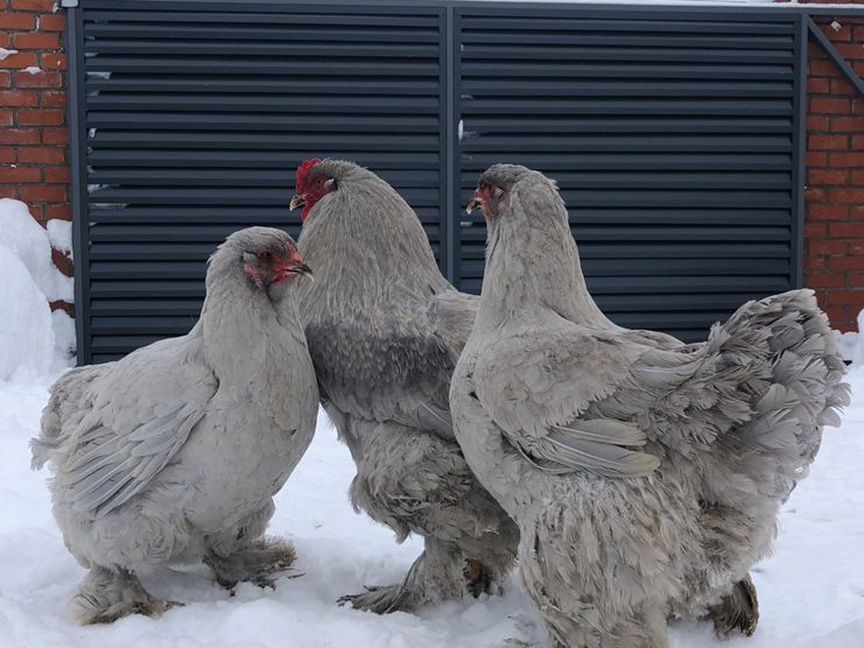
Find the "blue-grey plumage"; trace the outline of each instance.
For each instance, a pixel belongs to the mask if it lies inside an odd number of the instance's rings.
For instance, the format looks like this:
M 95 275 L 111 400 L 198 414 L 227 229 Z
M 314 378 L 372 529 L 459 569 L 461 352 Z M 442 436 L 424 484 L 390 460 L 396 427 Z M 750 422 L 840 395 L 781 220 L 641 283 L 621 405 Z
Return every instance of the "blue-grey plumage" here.
M 370 171 L 350 162 L 312 159 L 298 170 L 298 196 L 292 201 L 295 206 L 304 205 L 304 224 L 298 245 L 316 271 L 316 283 L 304 287 L 301 312 L 325 407 L 358 467 L 351 488 L 352 504 L 392 528 L 400 541 L 412 532 L 424 536 L 425 550 L 401 584 L 377 588 L 345 599 L 357 607 L 379 612 L 412 609 L 422 604 L 500 589 L 514 561 L 518 534 L 513 522 L 473 476 L 453 436 L 447 397 L 451 374 L 474 320 L 478 298 L 457 292 L 441 275 L 418 217 L 393 188 Z
M 142 587 L 135 572 L 143 567 L 172 562 L 206 561 L 222 585 L 231 586 L 240 579 L 268 583 L 268 574 L 289 567 L 294 553 L 287 543 L 264 539 L 263 533 L 274 509 L 272 500 L 309 446 L 314 432 L 319 398 L 314 373 L 297 309 L 296 286 L 309 271 L 292 239 L 280 229 L 253 227 L 233 233 L 211 257 L 206 278 L 207 293 L 199 321 L 187 335 L 152 343 L 115 362 L 76 368 L 55 382 L 43 414 L 41 435 L 32 441 L 34 469 L 50 463 L 54 475 L 50 483 L 54 513 L 70 552 L 89 572 L 72 604 L 80 623 L 104 623 L 135 612 L 158 616 L 173 604 L 152 598 Z
M 705 343 L 685 345 L 661 333 L 622 329 L 606 319 L 588 293 L 564 205 L 553 182 L 539 173 L 516 165 L 496 165 L 482 174 L 473 205 L 482 208 L 489 227 L 486 266 L 478 318 L 452 378 L 450 401 L 456 436 L 473 471 L 520 526 L 519 568 L 524 585 L 542 614 L 556 645 L 564 647 L 666 646 L 666 619 L 711 617 L 719 634 L 737 630 L 752 634 L 758 617 L 756 593 L 747 571 L 771 550 L 779 509 L 817 454 L 823 426 L 838 423 L 838 410 L 849 401 L 844 365 L 826 318 L 809 290 L 796 290 L 743 305 L 724 323 L 713 326 Z

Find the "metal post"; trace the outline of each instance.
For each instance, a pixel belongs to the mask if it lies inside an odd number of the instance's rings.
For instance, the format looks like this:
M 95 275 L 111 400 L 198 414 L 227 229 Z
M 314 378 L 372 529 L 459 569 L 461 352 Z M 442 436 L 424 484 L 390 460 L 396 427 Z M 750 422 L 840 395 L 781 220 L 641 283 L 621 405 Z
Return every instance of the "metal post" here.
M 446 169 L 445 187 L 446 199 L 445 229 L 443 242 L 446 250 L 446 278 L 452 283 L 456 281 L 456 237 L 458 229 L 458 192 L 456 188 L 456 152 L 457 122 L 455 87 L 455 58 L 457 54 L 454 47 L 455 37 L 455 9 L 449 5 L 446 9 L 445 31 L 446 89 L 445 95 Z
M 794 85 L 795 109 L 793 119 L 793 149 L 794 159 L 792 193 L 792 210 L 793 208 L 791 251 L 791 279 L 792 287 L 797 288 L 803 286 L 804 280 L 803 266 L 804 256 L 804 226 L 806 210 L 804 196 L 807 178 L 806 160 L 807 142 L 807 123 L 808 105 L 807 88 L 808 66 L 808 26 L 809 18 L 799 13 L 795 18 L 796 30 L 796 71 Z
M 69 153 L 72 175 L 71 190 L 73 246 L 75 268 L 74 277 L 77 361 L 78 365 L 90 362 L 91 356 L 89 329 L 89 253 L 87 236 L 86 191 L 86 141 L 84 103 L 84 74 L 82 20 L 81 10 L 76 3 L 67 8 L 66 50 L 69 63 L 67 82 L 70 137 Z

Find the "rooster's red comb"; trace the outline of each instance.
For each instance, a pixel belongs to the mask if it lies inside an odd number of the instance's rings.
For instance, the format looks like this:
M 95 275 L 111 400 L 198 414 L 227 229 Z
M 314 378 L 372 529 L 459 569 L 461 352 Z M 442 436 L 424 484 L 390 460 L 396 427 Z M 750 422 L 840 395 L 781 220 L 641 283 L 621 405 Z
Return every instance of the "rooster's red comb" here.
M 322 160 L 318 158 L 312 158 L 302 163 L 298 168 L 296 174 L 296 188 L 298 192 L 304 187 L 313 168 L 322 162 Z

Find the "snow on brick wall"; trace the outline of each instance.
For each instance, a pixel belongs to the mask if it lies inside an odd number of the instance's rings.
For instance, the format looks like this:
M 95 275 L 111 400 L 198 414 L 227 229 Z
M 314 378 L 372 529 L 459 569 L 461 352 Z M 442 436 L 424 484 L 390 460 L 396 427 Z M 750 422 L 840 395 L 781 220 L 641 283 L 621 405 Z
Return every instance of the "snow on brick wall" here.
M 69 362 L 74 348 L 74 322 L 62 309 L 52 313 L 50 303 L 54 301 L 72 301 L 72 279 L 59 272 L 52 262 L 52 250 L 48 232 L 36 222 L 25 204 L 17 200 L 2 198 L 0 204 L 0 312 L 0 381 L 23 376 L 39 377 Z
M 809 54 L 810 64 L 808 83 L 809 102 L 805 239 L 805 284 L 817 290 L 820 303 L 828 314 L 834 327 L 844 331 L 857 331 L 857 316 L 864 306 L 864 100 L 845 78 L 818 43 L 811 41 Z M 820 27 L 860 76 L 864 76 L 864 18 L 837 17 L 818 20 Z
M 66 122 L 66 79 L 67 59 L 62 47 L 66 16 L 54 0 L 0 0 L 0 198 L 16 198 L 28 204 L 31 215 L 44 227 L 51 219 L 70 220 L 70 174 L 68 152 L 69 131 Z M 57 264 L 67 275 L 72 273 L 71 262 L 65 250 L 58 250 L 53 254 Z M 54 300 L 52 307 L 72 312 L 71 299 Z

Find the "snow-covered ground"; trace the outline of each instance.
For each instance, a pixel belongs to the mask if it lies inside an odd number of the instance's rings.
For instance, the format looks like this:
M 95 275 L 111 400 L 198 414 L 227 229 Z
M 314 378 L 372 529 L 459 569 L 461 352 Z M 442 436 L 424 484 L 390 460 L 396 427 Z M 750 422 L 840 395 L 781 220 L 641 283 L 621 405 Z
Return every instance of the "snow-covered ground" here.
M 274 591 L 241 584 L 233 597 L 215 584 L 205 566 L 192 566 L 183 571 L 163 569 L 144 576 L 144 584 L 157 596 L 185 601 L 187 606 L 169 611 L 160 621 L 132 616 L 110 626 L 81 628 L 73 624 L 66 605 L 84 572 L 66 550 L 51 514 L 45 474 L 29 471 L 28 439 L 36 433 L 49 379 L 0 383 L 0 632 L 0 646 L 95 646 L 176 646 L 381 647 L 414 646 L 419 648 L 503 646 L 509 637 L 543 645 L 543 631 L 528 599 L 514 586 L 506 597 L 449 603 L 414 614 L 398 613 L 382 617 L 335 605 L 340 594 L 359 591 L 364 584 L 395 582 L 403 575 L 421 548 L 416 538 L 397 546 L 390 531 L 353 512 L 345 495 L 354 471 L 347 449 L 339 444 L 322 414 L 314 443 L 277 499 L 277 512 L 270 531 L 289 537 L 297 545 L 299 578 L 280 578 Z M 754 638 L 718 642 L 708 624 L 677 624 L 671 636 L 675 647 L 860 648 L 864 643 L 864 437 L 858 430 L 864 423 L 864 371 L 862 367 L 850 375 L 856 397 L 840 429 L 829 429 L 810 477 L 797 487 L 784 511 L 775 555 L 753 570 L 763 615 Z

